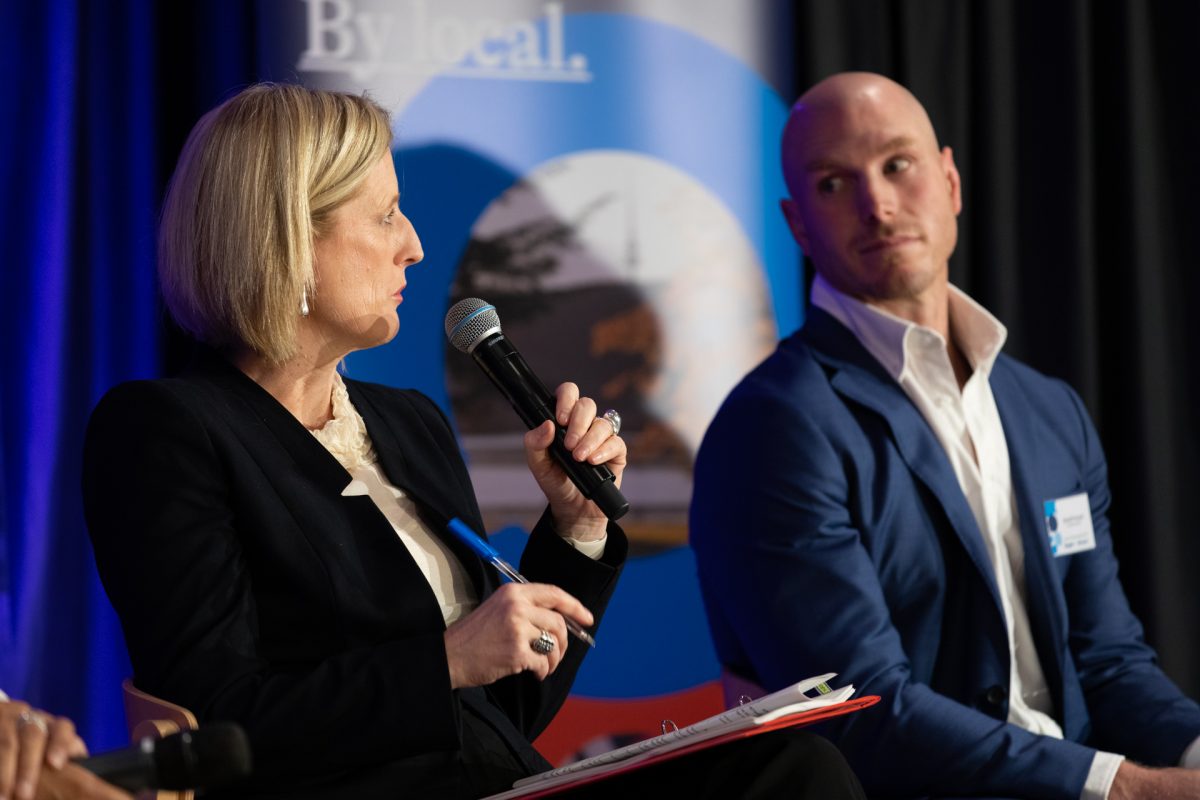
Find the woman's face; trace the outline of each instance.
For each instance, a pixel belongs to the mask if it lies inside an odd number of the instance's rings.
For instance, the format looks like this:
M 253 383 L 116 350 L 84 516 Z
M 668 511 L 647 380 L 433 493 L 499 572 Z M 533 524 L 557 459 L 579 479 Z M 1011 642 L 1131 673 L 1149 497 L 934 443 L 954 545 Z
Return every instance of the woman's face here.
M 386 343 L 396 335 L 399 325 L 397 311 L 406 284 L 405 269 L 423 258 L 421 243 L 411 223 L 399 210 L 398 182 L 392 159 L 389 153 L 382 156 L 367 175 L 355 195 L 332 213 L 328 230 L 315 241 L 315 296 L 309 298 L 310 313 L 306 325 L 318 338 L 318 347 L 323 351 L 336 350 L 338 355 Z

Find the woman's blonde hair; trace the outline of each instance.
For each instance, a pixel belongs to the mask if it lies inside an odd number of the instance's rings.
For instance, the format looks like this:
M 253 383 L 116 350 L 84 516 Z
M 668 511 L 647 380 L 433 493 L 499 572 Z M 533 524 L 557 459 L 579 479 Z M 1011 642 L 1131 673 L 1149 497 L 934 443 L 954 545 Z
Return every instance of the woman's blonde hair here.
M 390 115 L 370 98 L 285 84 L 252 85 L 202 117 L 189 135 L 168 188 L 159 227 L 158 270 L 165 303 L 179 325 L 201 341 L 219 348 L 247 347 L 279 364 L 293 355 L 302 299 L 314 295 L 314 241 L 326 232 L 331 213 L 352 197 L 370 169 L 391 147 Z

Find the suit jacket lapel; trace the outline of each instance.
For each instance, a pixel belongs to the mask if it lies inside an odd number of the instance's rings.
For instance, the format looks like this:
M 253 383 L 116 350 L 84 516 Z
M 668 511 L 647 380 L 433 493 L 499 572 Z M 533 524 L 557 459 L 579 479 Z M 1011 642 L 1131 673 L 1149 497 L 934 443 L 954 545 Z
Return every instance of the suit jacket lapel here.
M 821 309 L 810 306 L 808 318 L 801 333 L 812 349 L 815 357 L 833 370 L 831 384 L 838 393 L 873 411 L 887 421 L 897 448 L 908 467 L 930 490 L 939 501 L 954 530 L 990 593 L 998 613 L 1002 612 L 993 566 L 976 521 L 943 448 L 928 424 L 898 384 L 843 325 Z
M 350 511 L 357 523 L 349 531 L 339 531 L 337 535 L 369 537 L 378 556 L 394 560 L 398 584 L 428 585 L 426 579 L 391 525 L 368 495 L 342 496 L 352 478 L 336 459 L 295 417 L 264 389 L 218 354 L 204 348 L 195 367 L 209 379 L 227 389 L 250 413 L 260 430 L 254 434 L 273 440 L 292 460 L 298 473 L 316 482 L 321 492 Z M 432 496 L 439 514 L 449 507 L 439 493 L 422 484 L 420 470 L 409 469 L 402 447 L 396 446 L 391 427 L 385 424 L 372 405 L 363 399 L 351 382 L 347 381 L 352 402 L 363 417 L 385 473 L 393 483 L 411 494 L 420 508 Z M 447 541 L 466 566 L 480 598 L 484 596 L 481 567 L 477 564 L 478 558 Z M 441 614 L 430 591 L 429 604 L 422 612 Z M 441 536 L 444 524 L 436 527 L 428 517 L 425 521 Z M 272 447 L 254 448 L 254 452 L 270 452 Z M 264 472 L 271 473 L 274 467 L 264 464 Z
M 197 362 L 197 369 L 214 382 L 223 387 L 249 411 L 259 430 L 257 434 L 273 438 L 291 457 L 300 473 L 311 477 L 334 497 L 340 495 L 352 478 L 340 464 L 291 413 L 263 388 L 219 355 L 203 348 Z
M 453 551 L 465 568 L 481 602 L 495 586 L 488 568 L 477 555 L 447 530 L 446 523 L 453 517 L 469 517 L 462 504 L 447 492 L 445 485 L 432 477 L 443 473 L 413 462 L 412 454 L 422 452 L 413 439 L 409 426 L 421 423 L 415 410 L 402 420 L 394 415 L 385 416 L 353 381 L 346 382 L 352 403 L 362 416 L 384 472 L 393 484 L 407 492 L 417 503 L 424 520 L 434 534 Z M 463 521 L 473 526 L 473 521 L 468 518 Z
M 1028 404 L 1014 374 L 1002 358 L 994 366 L 990 381 L 1004 430 L 1008 449 L 1024 553 L 1025 593 L 1032 631 L 1048 685 L 1052 688 L 1061 721 L 1063 717 L 1062 669 L 1060 643 L 1065 641 L 1063 625 L 1067 612 L 1061 596 L 1054 588 L 1060 582 L 1046 538 L 1043 505 L 1044 498 L 1039 491 L 1041 485 L 1036 454 L 1041 447 L 1035 427 L 1027 422 L 1039 417 Z

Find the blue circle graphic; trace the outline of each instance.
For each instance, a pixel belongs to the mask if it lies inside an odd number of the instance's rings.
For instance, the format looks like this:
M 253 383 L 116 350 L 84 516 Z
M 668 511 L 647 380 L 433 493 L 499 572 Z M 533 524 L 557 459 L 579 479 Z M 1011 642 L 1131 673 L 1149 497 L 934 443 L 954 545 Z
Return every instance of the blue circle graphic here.
M 638 152 L 671 164 L 711 190 L 735 216 L 764 266 L 778 331 L 786 335 L 801 323 L 800 255 L 776 205 L 786 192 L 778 165 L 778 142 L 787 114 L 786 104 L 754 70 L 731 55 L 679 28 L 631 15 L 596 13 L 563 16 L 564 56 L 586 59 L 587 81 L 504 80 L 446 76 L 435 78 L 408 104 L 395 122 L 402 207 L 423 239 L 425 262 L 409 269 L 399 335 L 388 346 L 353 354 L 348 361 L 351 376 L 424 390 L 452 417 L 444 380 L 445 341 L 441 322 L 455 271 L 477 219 L 507 188 L 543 163 L 579 151 L 612 149 Z M 629 563 L 600 631 L 602 643 L 583 665 L 574 691 L 596 697 L 647 696 L 689 688 L 716 678 L 719 671 L 706 628 L 690 549 L 679 549 Z M 537 28 L 546 37 L 544 19 Z

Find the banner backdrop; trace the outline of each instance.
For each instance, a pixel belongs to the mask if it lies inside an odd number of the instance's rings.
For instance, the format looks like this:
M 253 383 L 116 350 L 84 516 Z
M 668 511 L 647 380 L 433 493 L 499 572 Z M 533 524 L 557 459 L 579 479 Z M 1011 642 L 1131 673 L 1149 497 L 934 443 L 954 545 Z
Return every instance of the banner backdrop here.
M 482 297 L 497 307 L 505 332 L 548 386 L 573 379 L 604 408 L 619 409 L 632 463 L 623 486 L 632 508 L 622 523 L 634 544 L 633 555 L 570 701 L 537 746 L 555 763 L 622 739 L 657 733 L 664 717 L 683 725 L 720 709 L 719 670 L 707 632 L 686 531 L 693 457 L 709 421 L 734 383 L 801 322 L 800 258 L 775 204 L 785 191 L 776 163 L 787 105 L 763 73 L 772 30 L 790 31 L 756 4 L 655 3 L 653 17 L 636 3 L 622 4 L 621 14 L 558 3 L 305 1 L 294 6 L 263 5 L 260 25 L 279 74 L 291 69 L 307 85 L 368 93 L 393 111 L 402 206 L 423 240 L 426 260 L 410 271 L 399 335 L 390 345 L 350 356 L 346 368 L 356 378 L 421 389 L 441 405 L 457 428 L 491 537 L 515 560 L 544 503 L 523 462 L 521 422 L 470 359 L 447 345 L 441 323 L 448 307 L 463 297 Z

